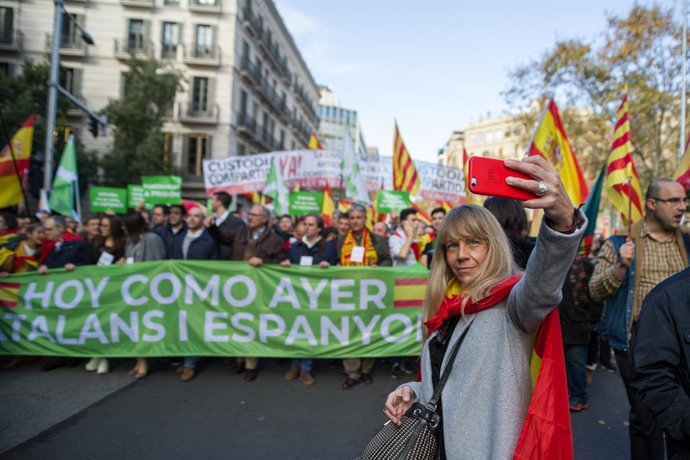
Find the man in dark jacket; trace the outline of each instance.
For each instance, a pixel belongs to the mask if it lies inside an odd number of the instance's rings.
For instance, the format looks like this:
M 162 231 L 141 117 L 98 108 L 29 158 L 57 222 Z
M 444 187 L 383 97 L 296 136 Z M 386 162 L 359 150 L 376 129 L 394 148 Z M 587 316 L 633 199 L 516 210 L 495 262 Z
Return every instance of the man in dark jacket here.
M 46 240 L 41 249 L 41 264 L 37 273 L 46 274 L 49 268 L 72 268 L 76 265 L 82 265 L 85 258 L 87 247 L 86 241 L 78 235 L 67 231 L 67 225 L 64 219 L 60 216 L 52 216 L 45 221 L 44 228 L 46 236 Z
M 176 239 L 172 242 L 169 254 L 169 259 L 190 260 L 214 260 L 218 258 L 219 250 L 218 245 L 216 242 L 203 227 L 205 215 L 204 211 L 199 207 L 193 207 L 186 213 L 186 228 L 180 233 L 181 237 Z M 192 380 L 195 376 L 198 357 L 185 357 L 183 364 L 177 371 L 180 373 L 181 381 L 186 382 Z
M 690 459 L 690 267 L 658 284 L 645 298 L 637 325 L 636 334 L 633 344 L 633 376 L 632 385 L 645 406 L 649 408 L 661 428 L 666 433 L 667 458 L 671 460 Z
M 213 197 L 212 204 L 212 208 L 216 216 L 215 218 L 209 217 L 205 219 L 204 224 L 210 234 L 220 246 L 220 259 L 227 260 L 234 260 L 239 261 L 244 260 L 244 252 L 247 242 L 247 228 L 244 222 L 240 219 L 232 214 L 228 209 L 232 201 L 231 196 L 225 192 L 216 192 Z
M 169 207 L 168 223 L 162 226 L 158 227 L 154 230 L 161 238 L 163 241 L 169 259 L 172 251 L 173 246 L 179 245 L 183 238 L 184 232 L 186 229 L 186 223 L 184 219 L 186 214 L 186 210 L 184 206 L 180 205 L 173 205 Z
M 270 213 L 267 208 L 258 204 L 254 204 L 250 210 L 248 217 L 249 224 L 248 235 L 248 242 L 244 251 L 244 259 L 251 265 L 257 267 L 265 263 L 274 264 L 281 263 L 286 257 L 283 239 L 278 236 L 273 229 L 269 228 L 269 221 Z M 254 357 L 239 357 L 233 372 L 237 374 L 244 372 L 244 380 L 250 382 L 256 379 L 257 375 L 258 358 Z

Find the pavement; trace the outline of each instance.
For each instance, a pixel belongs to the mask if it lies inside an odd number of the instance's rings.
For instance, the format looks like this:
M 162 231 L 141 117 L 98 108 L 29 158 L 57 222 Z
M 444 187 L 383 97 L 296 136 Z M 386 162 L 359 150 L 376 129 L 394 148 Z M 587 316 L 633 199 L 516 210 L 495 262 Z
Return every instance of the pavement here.
M 111 373 L 102 376 L 84 371 L 83 366 L 57 369 L 47 373 L 38 372 L 38 363 L 27 364 L 15 369 L 0 371 L 0 459 L 168 459 L 172 458 L 333 459 L 351 459 L 356 457 L 385 420 L 381 410 L 387 394 L 404 380 L 392 380 L 381 362 L 374 370 L 374 383 L 369 385 L 362 384 L 346 392 L 340 388 L 344 378 L 339 367 L 329 360 L 315 361 L 315 386 L 307 387 L 297 381 L 285 382 L 282 376 L 289 366 L 288 362 L 279 363 L 274 360 L 262 360 L 258 379 L 251 383 L 244 382 L 241 375 L 231 375 L 230 367 L 221 360 L 212 360 L 201 364 L 197 378 L 183 384 L 170 364 L 162 361 L 155 364 L 149 376 L 138 381 L 127 375 L 134 360 L 114 360 Z M 597 369 L 590 391 L 590 409 L 572 415 L 576 459 L 629 459 L 627 431 L 627 401 L 618 375 Z

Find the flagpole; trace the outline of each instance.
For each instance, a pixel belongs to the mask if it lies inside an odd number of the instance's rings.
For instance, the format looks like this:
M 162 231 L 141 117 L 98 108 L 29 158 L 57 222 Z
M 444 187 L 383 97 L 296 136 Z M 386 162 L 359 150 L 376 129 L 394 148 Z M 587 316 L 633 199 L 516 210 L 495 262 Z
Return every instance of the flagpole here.
M 679 149 L 678 156 L 682 157 L 685 151 L 685 144 L 686 140 L 685 133 L 686 109 L 687 74 L 687 0 L 683 0 L 683 30 L 682 53 L 682 86 L 681 99 L 680 124 Z
M 631 230 L 632 224 L 632 196 L 631 189 L 632 181 L 632 177 L 629 176 L 627 181 L 628 183 L 628 218 L 628 236 L 629 240 L 632 236 L 632 232 Z

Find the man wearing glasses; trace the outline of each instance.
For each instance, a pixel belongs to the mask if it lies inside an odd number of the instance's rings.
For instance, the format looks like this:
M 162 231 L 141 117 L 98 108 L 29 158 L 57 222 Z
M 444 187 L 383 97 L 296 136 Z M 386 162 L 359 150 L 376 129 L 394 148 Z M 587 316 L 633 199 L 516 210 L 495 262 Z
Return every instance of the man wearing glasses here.
M 657 284 L 687 267 L 690 250 L 690 238 L 680 230 L 680 224 L 686 209 L 686 194 L 682 185 L 670 179 L 657 179 L 650 184 L 645 197 L 645 216 L 631 227 L 631 235 L 620 234 L 612 236 L 605 242 L 598 256 L 598 261 L 589 284 L 591 299 L 606 303 L 600 331 L 614 350 L 617 362 L 630 404 L 630 450 L 632 459 L 664 459 L 664 441 L 662 432 L 651 413 L 641 402 L 630 385 L 632 366 L 632 350 L 635 339 L 635 331 L 644 298 Z

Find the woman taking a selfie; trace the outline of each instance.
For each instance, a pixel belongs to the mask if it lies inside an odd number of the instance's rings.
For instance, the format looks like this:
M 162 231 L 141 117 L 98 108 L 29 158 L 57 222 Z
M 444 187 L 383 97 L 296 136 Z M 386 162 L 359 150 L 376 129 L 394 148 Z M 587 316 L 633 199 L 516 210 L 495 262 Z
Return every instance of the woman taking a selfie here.
M 393 423 L 401 425 L 402 417 L 415 401 L 425 404 L 430 400 L 449 359 L 454 345 L 461 341 L 436 410 L 441 415 L 440 446 L 441 458 L 458 459 L 503 459 L 512 458 L 532 394 L 529 366 L 533 343 L 533 334 L 547 315 L 560 301 L 563 282 L 575 255 L 587 222 L 585 216 L 573 207 L 557 172 L 541 157 L 533 156 L 520 161 L 509 160 L 504 163 L 511 169 L 528 174 L 533 180 L 510 177 L 505 181 L 510 186 L 532 192 L 537 197 L 523 202 L 524 207 L 544 210 L 544 216 L 535 247 L 523 275 L 514 262 L 509 243 L 499 223 L 488 210 L 474 205 L 465 205 L 451 210 L 440 226 L 437 246 L 432 262 L 425 302 L 425 320 L 429 336 L 423 347 L 421 357 L 421 381 L 402 385 L 388 396 L 384 411 Z

